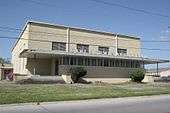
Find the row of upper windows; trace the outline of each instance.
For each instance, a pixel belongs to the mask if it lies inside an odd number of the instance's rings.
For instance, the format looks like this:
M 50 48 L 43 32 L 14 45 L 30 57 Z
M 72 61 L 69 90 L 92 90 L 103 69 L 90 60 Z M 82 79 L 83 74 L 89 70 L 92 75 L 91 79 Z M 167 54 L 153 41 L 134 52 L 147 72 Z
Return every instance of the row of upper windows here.
M 52 42 L 52 50 L 57 50 L 66 51 L 66 43 L 62 42 Z M 81 53 L 89 53 L 89 45 L 81 44 L 77 44 L 77 51 Z M 109 51 L 109 47 L 98 47 L 98 50 L 100 54 L 104 54 L 108 55 Z M 117 51 L 119 55 L 127 55 L 127 49 L 123 49 L 119 48 L 118 49 Z
M 76 57 L 62 56 L 64 57 L 60 57 L 59 60 L 59 65 L 74 65 L 89 66 L 98 66 L 113 67 L 121 67 L 136 68 L 141 68 L 142 66 L 142 62 L 134 60 L 126 60 L 110 59 L 102 58 L 104 59 L 98 58 L 88 58 L 80 57 Z

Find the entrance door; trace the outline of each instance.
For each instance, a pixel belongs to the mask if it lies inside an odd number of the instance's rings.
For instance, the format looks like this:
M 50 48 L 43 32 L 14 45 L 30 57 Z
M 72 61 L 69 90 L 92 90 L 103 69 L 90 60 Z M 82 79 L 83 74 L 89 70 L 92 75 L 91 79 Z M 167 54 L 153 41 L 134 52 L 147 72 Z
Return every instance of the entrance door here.
M 56 60 L 55 65 L 55 75 L 56 75 L 60 74 L 58 72 L 59 68 L 58 70 L 59 67 L 58 64 L 59 66 L 59 62 L 60 61 Z

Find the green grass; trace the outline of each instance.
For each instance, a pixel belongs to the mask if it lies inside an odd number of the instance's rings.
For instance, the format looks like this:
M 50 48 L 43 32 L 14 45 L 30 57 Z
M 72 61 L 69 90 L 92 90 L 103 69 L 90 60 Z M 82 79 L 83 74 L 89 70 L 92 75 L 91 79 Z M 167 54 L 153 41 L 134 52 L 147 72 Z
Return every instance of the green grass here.
M 146 84 L 128 83 L 112 85 L 110 84 L 97 84 L 99 85 L 89 84 L 84 85 L 82 84 L 32 84 L 22 85 L 11 83 L 4 82 L 0 82 L 0 104 L 22 103 L 31 102 L 43 102 L 56 101 L 77 100 L 87 99 L 108 98 L 124 97 L 135 96 L 153 95 L 166 94 L 170 94 L 170 83 L 164 83 Z

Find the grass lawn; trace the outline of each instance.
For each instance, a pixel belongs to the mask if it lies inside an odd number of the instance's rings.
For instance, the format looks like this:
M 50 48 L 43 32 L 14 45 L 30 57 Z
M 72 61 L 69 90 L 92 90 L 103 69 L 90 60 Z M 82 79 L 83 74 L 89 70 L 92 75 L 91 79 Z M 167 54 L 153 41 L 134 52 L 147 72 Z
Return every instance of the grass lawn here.
M 87 85 L 79 84 L 31 84 L 21 85 L 12 83 L 4 82 L 0 82 L 0 104 L 22 103 L 29 102 L 42 102 L 57 101 L 76 100 L 87 99 L 108 98 L 123 97 L 134 96 L 153 95 L 166 94 L 170 94 L 170 83 L 164 83 L 144 84 L 128 83 L 112 85 L 110 84 L 85 84 Z

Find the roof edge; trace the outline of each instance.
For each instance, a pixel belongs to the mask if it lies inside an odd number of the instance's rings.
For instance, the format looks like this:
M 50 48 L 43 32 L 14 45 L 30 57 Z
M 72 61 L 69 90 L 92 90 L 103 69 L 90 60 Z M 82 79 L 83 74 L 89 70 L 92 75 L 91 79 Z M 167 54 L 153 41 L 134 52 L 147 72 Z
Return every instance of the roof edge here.
M 23 29 L 22 27 L 22 30 L 19 35 L 18 38 L 18 40 L 17 38 L 11 49 L 11 51 L 12 53 L 17 44 L 24 32 L 27 27 L 27 25 L 31 22 L 27 21 L 26 20 L 26 24 L 25 22 Z

